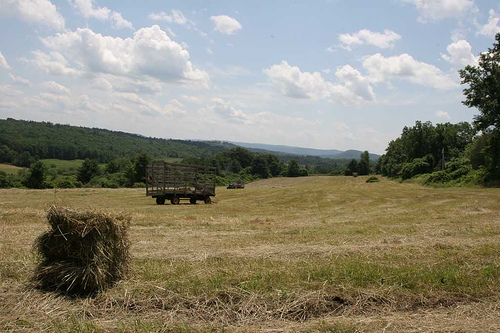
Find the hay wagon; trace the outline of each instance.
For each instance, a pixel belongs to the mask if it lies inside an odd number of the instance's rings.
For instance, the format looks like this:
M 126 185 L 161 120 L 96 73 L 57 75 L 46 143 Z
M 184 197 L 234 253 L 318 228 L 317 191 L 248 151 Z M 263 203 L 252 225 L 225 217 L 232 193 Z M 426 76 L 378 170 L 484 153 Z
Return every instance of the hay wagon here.
M 155 198 L 157 204 L 162 205 L 168 200 L 173 204 L 179 204 L 181 199 L 188 199 L 191 204 L 196 204 L 197 201 L 202 201 L 206 204 L 211 204 L 211 196 L 215 196 L 215 168 L 205 166 L 171 163 L 160 161 L 148 165 L 146 171 L 147 175 L 146 180 L 146 195 Z
M 241 179 L 239 179 L 234 182 L 230 183 L 227 188 L 228 189 L 243 189 L 245 188 L 245 184 L 243 180 Z

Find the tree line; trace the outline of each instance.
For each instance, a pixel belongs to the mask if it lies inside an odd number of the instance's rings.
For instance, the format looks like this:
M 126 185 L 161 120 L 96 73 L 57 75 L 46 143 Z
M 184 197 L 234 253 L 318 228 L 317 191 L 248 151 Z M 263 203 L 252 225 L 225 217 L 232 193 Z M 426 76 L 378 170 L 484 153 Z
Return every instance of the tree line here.
M 500 179 L 500 33 L 497 33 L 493 47 L 486 52 L 480 54 L 477 66 L 467 66 L 459 72 L 462 84 L 467 86 L 463 91 L 465 98 L 464 105 L 477 108 L 480 113 L 475 116 L 472 124 L 465 122 L 454 124 L 447 123 L 434 125 L 429 122 L 417 121 L 413 127 L 404 127 L 400 137 L 390 142 L 385 153 L 378 161 L 375 170 L 385 176 L 398 177 L 404 180 L 418 176 L 422 178 L 424 183 L 462 184 L 469 183 L 477 185 L 494 184 Z

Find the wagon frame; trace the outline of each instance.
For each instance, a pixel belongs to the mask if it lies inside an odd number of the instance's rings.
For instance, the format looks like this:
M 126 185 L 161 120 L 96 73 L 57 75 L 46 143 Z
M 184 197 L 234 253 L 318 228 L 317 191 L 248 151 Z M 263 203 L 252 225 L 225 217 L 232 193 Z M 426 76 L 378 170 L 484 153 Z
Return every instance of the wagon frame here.
M 187 199 L 192 204 L 196 204 L 197 201 L 202 201 L 206 204 L 211 204 L 211 196 L 215 196 L 215 169 L 214 167 L 157 161 L 151 164 L 146 167 L 146 195 L 155 198 L 158 205 L 163 205 L 168 200 L 175 205 L 180 203 L 180 200 Z

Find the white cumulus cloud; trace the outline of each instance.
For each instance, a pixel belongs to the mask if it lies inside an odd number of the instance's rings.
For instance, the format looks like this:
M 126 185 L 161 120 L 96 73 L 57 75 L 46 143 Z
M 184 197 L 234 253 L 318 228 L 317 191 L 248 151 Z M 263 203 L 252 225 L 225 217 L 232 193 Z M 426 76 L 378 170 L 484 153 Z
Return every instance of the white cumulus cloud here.
M 7 69 L 7 70 L 11 69 L 11 68 L 5 58 L 1 52 L 0 50 L 0 68 Z
M 5 85 L 0 85 L 0 96 L 9 96 L 13 97 L 22 95 L 24 94 L 23 91 L 16 89 L 9 84 Z
M 121 14 L 121 13 L 116 12 L 112 12 L 110 18 L 112 22 L 113 27 L 114 27 L 117 29 L 121 29 L 125 28 L 134 29 L 133 24 L 129 21 L 123 18 Z
M 183 47 L 171 39 L 158 25 L 147 28 L 142 28 L 134 33 L 133 38 L 125 38 L 106 36 L 94 32 L 88 28 L 62 33 L 41 39 L 43 43 L 50 52 L 35 51 L 35 58 L 31 61 L 40 69 L 52 74 L 61 75 L 66 75 L 90 73 L 97 74 L 108 74 L 116 76 L 148 81 L 152 78 L 165 82 L 194 83 L 208 88 L 208 74 L 204 71 L 193 68 L 188 51 L 182 48 Z
M 73 4 L 80 12 L 85 18 L 93 18 L 104 21 L 108 20 L 112 22 L 113 27 L 118 29 L 127 28 L 133 29 L 132 23 L 126 20 L 122 17 L 121 13 L 116 12 L 106 7 L 97 7 L 94 2 L 94 0 L 73 0 Z
M 43 82 L 41 85 L 43 90 L 50 93 L 58 95 L 70 95 L 70 90 L 64 86 L 54 81 L 50 81 L 46 82 Z
M 176 99 L 172 99 L 169 103 L 164 106 L 161 112 L 162 114 L 169 115 L 173 115 L 186 114 L 187 112 L 184 107 L 184 104 L 179 101 Z
M 371 81 L 378 83 L 386 81 L 392 78 L 397 78 L 409 81 L 414 83 L 439 89 L 451 89 L 457 87 L 458 83 L 451 77 L 438 68 L 436 66 L 415 60 L 411 55 L 406 54 L 402 54 L 398 56 L 386 57 L 378 53 L 368 57 L 363 61 L 363 65 L 367 70 Z
M 430 21 L 435 21 L 448 18 L 461 17 L 471 10 L 475 8 L 474 0 L 400 0 L 404 3 L 410 3 L 414 5 L 420 14 L 418 20 L 423 23 Z
M 152 13 L 148 16 L 150 20 L 157 21 L 164 21 L 170 23 L 174 23 L 182 25 L 188 23 L 188 20 L 180 10 L 172 9 L 170 14 L 165 12 L 153 13 Z
M 459 40 L 459 41 L 452 43 L 447 46 L 447 50 L 449 55 L 443 54 L 441 55 L 443 59 L 449 62 L 455 68 L 462 68 L 468 65 L 472 65 L 473 66 L 477 65 L 478 60 L 477 57 L 472 54 L 472 48 L 470 44 L 465 40 Z
M 341 68 L 337 69 L 335 74 L 344 85 L 350 92 L 354 93 L 355 96 L 359 97 L 363 100 L 370 101 L 375 99 L 375 95 L 373 89 L 370 85 L 369 80 L 365 77 L 358 71 L 349 65 L 346 65 Z
M 154 100 L 148 99 L 144 99 L 136 94 L 134 93 L 126 93 L 120 92 L 122 93 L 116 93 L 114 96 L 118 97 L 119 99 L 133 103 L 138 109 L 140 111 L 147 114 L 159 114 L 162 112 L 162 108 L 160 104 Z
M 31 83 L 29 80 L 13 74 L 9 73 L 9 77 L 14 83 L 28 86 L 32 84 Z
M 489 17 L 487 23 L 483 25 L 477 24 L 478 29 L 477 34 L 490 37 L 494 37 L 496 34 L 500 32 L 500 24 L 499 26 L 500 19 L 500 15 L 496 13 L 493 9 L 490 9 L 489 13 Z
M 0 12 L 4 15 L 14 15 L 19 17 L 24 21 L 31 23 L 46 25 L 56 30 L 63 30 L 65 26 L 65 21 L 61 14 L 57 10 L 56 6 L 49 0 L 2 0 L 0 3 Z
M 357 32 L 349 34 L 339 34 L 340 46 L 345 49 L 350 50 L 353 46 L 366 44 L 375 46 L 383 49 L 388 48 L 392 48 L 397 40 L 401 39 L 401 35 L 398 34 L 391 30 L 385 29 L 383 33 L 377 32 L 373 32 L 367 29 L 363 29 Z
M 442 111 L 438 111 L 437 110 L 436 115 L 438 118 L 442 118 L 445 119 L 450 120 L 451 118 L 448 112 Z
M 241 110 L 236 108 L 231 102 L 226 102 L 224 99 L 216 97 L 218 98 L 212 98 L 210 102 L 211 102 L 208 108 L 214 112 L 222 116 L 227 119 L 231 120 L 240 121 L 245 121 L 249 117 Z
M 226 15 L 220 15 L 218 16 L 211 16 L 210 18 L 213 22 L 215 25 L 215 30 L 222 34 L 228 35 L 232 35 L 236 33 L 238 31 L 242 29 L 242 25 L 235 19 Z
M 319 72 L 302 72 L 298 66 L 291 66 L 285 61 L 281 61 L 283 63 L 274 65 L 264 71 L 274 85 L 278 87 L 284 95 L 295 98 L 302 98 L 316 100 L 327 99 L 334 103 L 349 104 L 353 104 L 361 102 L 374 100 L 375 96 L 371 87 L 368 81 L 359 71 L 348 65 L 338 69 L 335 74 L 340 82 L 335 84 L 325 80 Z
M 69 76 L 75 76 L 80 72 L 74 68 L 70 67 L 68 61 L 63 57 L 61 53 L 52 51 L 52 52 L 45 53 L 39 50 L 31 52 L 33 53 L 33 59 L 29 60 L 30 59 L 21 59 L 26 62 L 31 63 L 40 70 L 47 73 L 56 75 Z

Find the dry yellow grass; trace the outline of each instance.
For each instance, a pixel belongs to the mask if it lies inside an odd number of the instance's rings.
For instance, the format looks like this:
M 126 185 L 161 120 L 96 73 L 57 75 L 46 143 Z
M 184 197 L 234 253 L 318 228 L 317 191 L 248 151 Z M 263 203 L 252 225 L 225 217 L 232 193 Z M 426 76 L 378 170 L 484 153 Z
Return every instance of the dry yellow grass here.
M 364 177 L 308 177 L 295 179 L 279 178 L 251 183 L 243 190 L 218 189 L 214 204 L 159 206 L 140 189 L 94 189 L 30 191 L 26 190 L 1 190 L 0 198 L 0 330 L 115 331 L 204 331 L 224 328 L 230 331 L 371 332 L 500 332 L 500 241 L 500 189 L 427 188 L 412 184 L 401 184 L 384 179 L 379 183 L 366 184 Z M 54 203 L 85 209 L 105 209 L 115 213 L 126 212 L 132 215 L 131 236 L 133 261 L 131 278 L 95 298 L 70 299 L 32 289 L 30 280 L 36 261 L 32 249 L 33 240 L 45 230 L 44 216 L 47 206 Z

